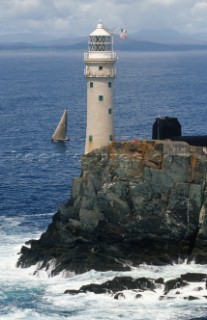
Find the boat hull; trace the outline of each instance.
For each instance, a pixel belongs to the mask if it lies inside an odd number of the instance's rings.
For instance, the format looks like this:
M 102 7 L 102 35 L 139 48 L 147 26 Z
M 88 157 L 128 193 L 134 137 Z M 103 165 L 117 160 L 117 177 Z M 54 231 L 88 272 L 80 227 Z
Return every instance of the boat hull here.
M 68 142 L 70 139 L 68 136 L 63 139 L 57 140 L 55 139 L 51 139 L 52 142 L 57 142 L 55 143 L 62 142 Z

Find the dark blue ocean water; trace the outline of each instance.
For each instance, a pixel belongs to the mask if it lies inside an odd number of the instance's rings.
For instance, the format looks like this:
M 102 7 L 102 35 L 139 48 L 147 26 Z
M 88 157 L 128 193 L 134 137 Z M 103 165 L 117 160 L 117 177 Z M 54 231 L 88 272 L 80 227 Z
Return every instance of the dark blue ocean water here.
M 143 304 L 138 318 L 130 314 L 137 307 L 131 302 L 119 314 L 114 311 L 111 316 L 98 304 L 99 317 L 92 317 L 93 306 L 98 302 L 90 296 L 83 298 L 82 303 L 77 303 L 73 298 L 69 308 L 65 297 L 63 300 L 62 293 L 67 287 L 64 279 L 33 278 L 30 271 L 15 269 L 19 249 L 24 242 L 33 237 L 38 237 L 47 227 L 52 215 L 57 209 L 60 203 L 67 201 L 71 190 L 72 179 L 80 174 L 80 158 L 84 149 L 86 118 L 86 88 L 83 73 L 83 52 L 59 52 L 49 51 L 5 52 L 1 51 L 0 56 L 0 217 L 1 262 L 0 281 L 1 285 L 0 296 L 0 319 L 104 319 L 118 319 L 123 316 L 132 319 L 152 319 L 152 314 L 146 315 L 147 305 L 151 305 L 153 314 L 158 307 L 157 301 L 153 304 L 147 300 L 147 304 Z M 153 122 L 157 116 L 177 116 L 182 126 L 183 134 L 207 134 L 206 124 L 207 118 L 207 52 L 203 51 L 190 52 L 134 53 L 118 52 L 117 75 L 115 91 L 115 128 L 117 140 L 150 138 Z M 205 319 L 206 309 L 202 303 L 188 305 L 167 303 L 172 313 L 168 318 L 164 312 L 166 305 L 161 305 L 162 315 L 153 319 L 198 319 L 194 317 L 200 314 L 200 319 Z M 68 133 L 71 140 L 65 144 L 53 143 L 49 140 L 65 108 L 68 110 Z M 92 279 L 99 281 L 106 276 L 97 272 L 71 279 L 74 286 Z M 192 307 L 197 308 L 196 314 Z M 22 276 L 26 280 L 21 282 Z M 105 298 L 107 303 L 113 304 Z M 18 315 L 14 317 L 14 310 Z M 175 268 L 175 273 L 179 271 Z
M 84 149 L 84 145 L 86 118 L 86 94 L 85 81 L 83 74 L 82 52 L 27 52 L 25 53 L 0 53 L 0 60 L 0 149 L 0 178 L 2 182 L 1 191 L 1 203 L 0 212 L 12 215 L 20 214 L 24 212 L 39 213 L 48 212 L 56 210 L 57 204 L 68 198 L 72 177 L 79 175 L 80 157 Z M 115 126 L 117 139 L 150 138 L 152 125 L 157 116 L 177 116 L 181 123 L 183 130 L 183 134 L 206 134 L 207 84 L 207 63 L 206 52 L 195 52 L 175 53 L 119 53 L 115 95 Z M 55 144 L 49 141 L 62 113 L 66 107 L 69 115 L 68 132 L 71 138 L 70 142 L 66 144 Z

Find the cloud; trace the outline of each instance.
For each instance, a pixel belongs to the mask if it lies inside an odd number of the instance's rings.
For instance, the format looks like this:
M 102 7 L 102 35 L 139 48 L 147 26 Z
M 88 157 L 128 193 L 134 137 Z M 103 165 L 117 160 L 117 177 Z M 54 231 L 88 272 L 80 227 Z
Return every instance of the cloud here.
M 40 6 L 40 0 L 31 0 L 27 1 L 21 0 L 6 0 L 8 1 L 1 0 L 0 2 L 1 12 L 1 16 L 9 17 L 14 19 L 24 17 L 29 17 L 32 13 L 37 14 Z M 3 1 L 3 5 L 2 3 Z
M 176 4 L 174 3 L 178 1 L 175 0 L 152 0 L 152 4 L 159 5 L 169 6 L 173 4 Z
M 207 9 L 207 1 L 205 0 L 201 0 L 197 2 L 196 2 L 194 6 L 194 8 L 200 10 Z
M 128 29 L 131 33 L 141 29 L 148 29 L 152 28 L 160 29 L 171 28 L 182 32 L 195 32 L 200 31 L 207 32 L 207 23 L 206 18 L 207 0 L 109 0 L 0 0 L 0 27 L 1 33 L 29 32 L 36 31 L 61 37 L 66 34 L 85 35 L 91 32 L 95 27 L 99 19 L 102 19 L 103 23 L 113 29 L 120 26 Z

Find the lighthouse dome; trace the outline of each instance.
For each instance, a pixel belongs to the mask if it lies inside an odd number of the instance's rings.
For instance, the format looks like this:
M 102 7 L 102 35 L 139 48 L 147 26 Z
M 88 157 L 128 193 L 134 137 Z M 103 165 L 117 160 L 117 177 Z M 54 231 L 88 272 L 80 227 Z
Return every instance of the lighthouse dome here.
M 91 36 L 111 36 L 110 32 L 106 30 L 101 22 L 99 22 L 96 28 L 90 35 Z
M 103 24 L 100 22 L 99 22 L 96 28 L 89 36 L 89 51 L 111 51 L 112 49 L 112 36 L 110 32 L 104 28 Z

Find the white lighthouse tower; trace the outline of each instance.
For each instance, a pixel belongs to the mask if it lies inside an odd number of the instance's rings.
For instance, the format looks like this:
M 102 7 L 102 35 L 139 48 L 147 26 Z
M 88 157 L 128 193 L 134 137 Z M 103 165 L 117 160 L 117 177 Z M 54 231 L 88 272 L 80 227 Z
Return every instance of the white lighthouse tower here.
M 85 153 L 87 153 L 102 146 L 106 146 L 114 140 L 114 133 L 113 112 L 114 114 L 113 96 L 114 80 L 116 76 L 116 71 L 114 66 L 116 61 L 116 55 L 113 51 L 113 35 L 103 27 L 102 23 L 99 22 L 96 29 L 89 35 L 88 52 L 84 54 L 85 69 L 84 73 L 87 83 L 87 125 L 86 134 Z

